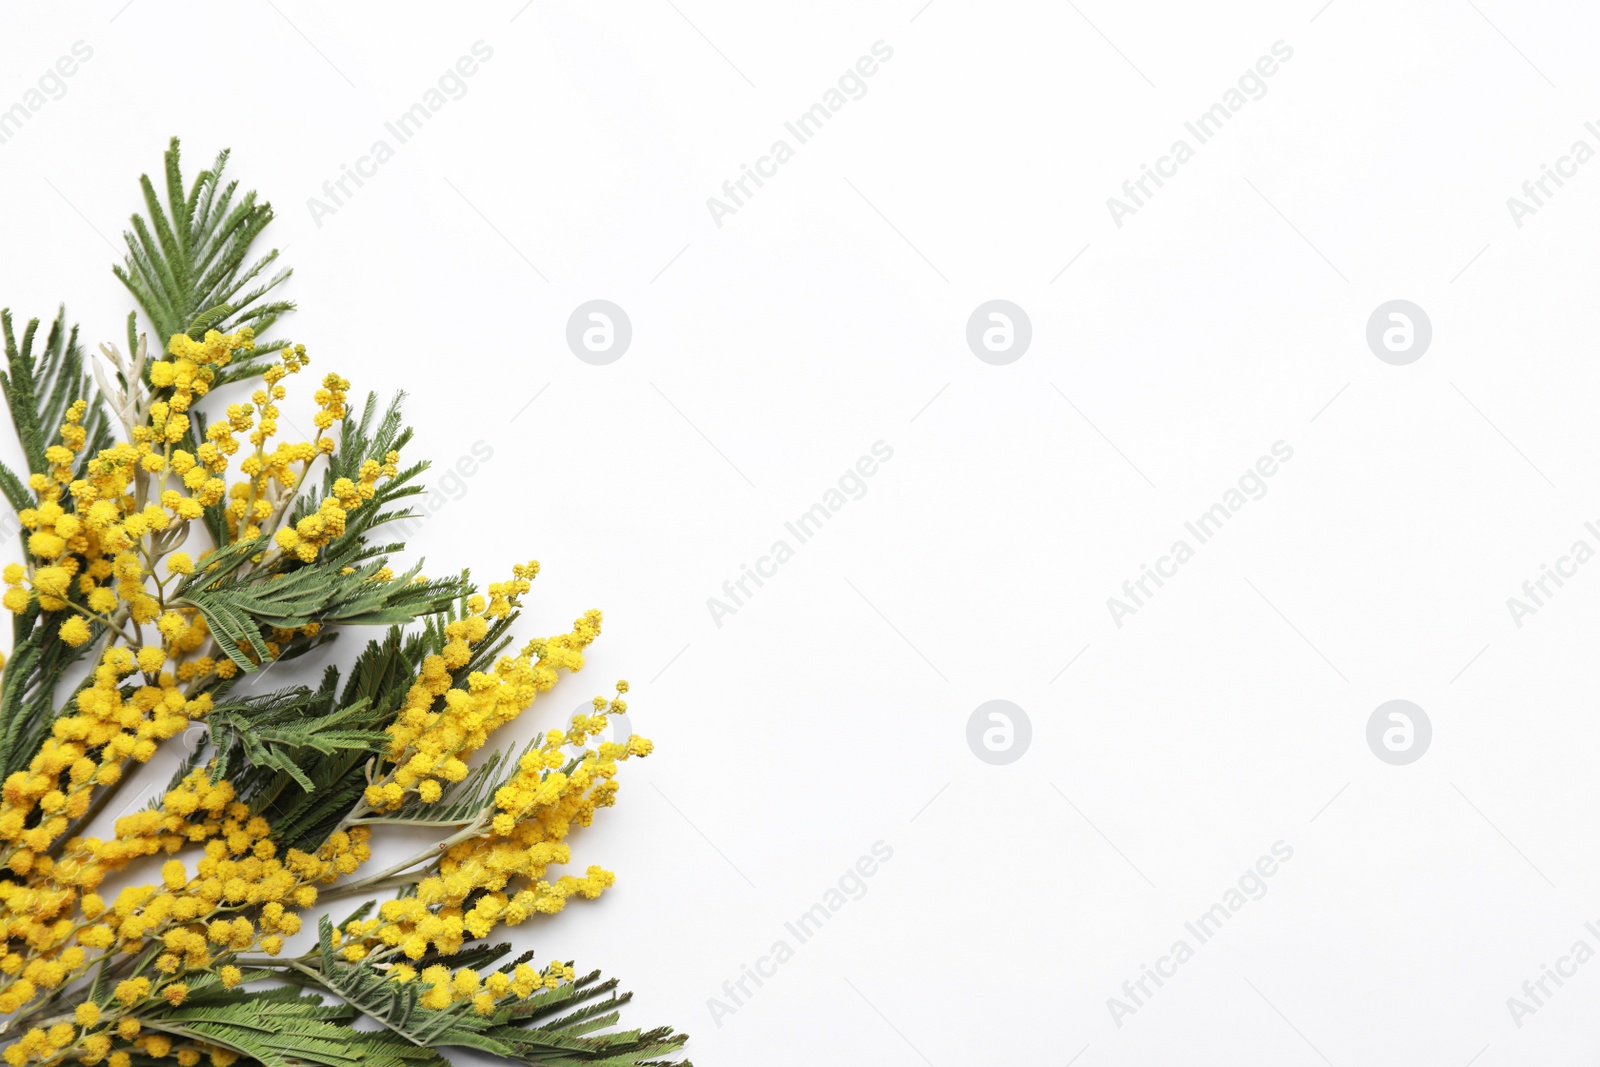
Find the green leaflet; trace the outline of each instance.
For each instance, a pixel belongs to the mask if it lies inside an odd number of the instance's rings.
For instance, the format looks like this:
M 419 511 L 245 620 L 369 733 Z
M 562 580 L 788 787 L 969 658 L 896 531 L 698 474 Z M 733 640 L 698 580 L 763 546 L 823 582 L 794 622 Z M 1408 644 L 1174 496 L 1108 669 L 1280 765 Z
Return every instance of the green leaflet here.
M 248 764 L 226 772 L 253 811 L 270 815 L 275 837 L 283 846 L 311 851 L 321 845 L 336 824 L 345 817 L 360 796 L 366 781 L 357 769 L 371 757 L 372 750 L 341 749 L 324 755 L 308 751 L 298 765 L 312 785 L 308 788 L 291 774 Z M 365 729 L 377 730 L 391 722 L 424 657 L 440 648 L 432 625 L 409 633 L 392 626 L 382 639 L 371 641 L 351 667 L 342 692 L 337 692 L 338 670 L 330 665 L 316 696 L 328 706 L 364 709 L 348 721 Z
M 262 335 L 293 303 L 263 299 L 292 274 L 286 269 L 258 281 L 278 257 L 276 249 L 248 264 L 251 245 L 274 217 L 270 204 L 257 202 L 253 190 L 234 200 L 238 182 L 222 183 L 221 175 L 230 153 L 220 152 L 212 168 L 197 175 L 186 195 L 181 174 L 178 138 L 173 138 L 164 157 L 165 206 L 147 175 L 140 179 L 148 220 L 136 214 L 131 219 L 132 231 L 123 233 L 129 250 L 123 264 L 113 268 L 117 278 L 128 288 L 152 324 L 157 350 L 164 350 L 168 339 L 179 332 L 200 339 L 208 328 L 230 333 L 245 325 Z M 216 384 L 252 377 L 262 369 L 261 357 L 281 347 L 283 342 L 259 343 L 252 359 L 237 361 L 222 369 Z
M 333 924 L 324 916 L 319 925 L 319 966 L 313 973 L 320 984 L 397 1035 L 422 1047 L 457 1046 L 549 1067 L 608 1065 L 612 1067 L 641 1067 L 677 1053 L 688 1038 L 669 1029 L 595 1033 L 617 1021 L 616 1009 L 630 998 L 627 994 L 614 994 L 616 980 L 598 982 L 598 971 L 487 1015 L 479 1015 L 467 1001 L 443 1010 L 424 1010 L 418 1005 L 425 985 L 419 980 L 401 985 L 366 963 L 349 963 L 339 959 L 332 945 Z M 486 950 L 470 948 L 454 957 L 432 957 L 417 961 L 422 966 L 437 962 L 449 966 L 478 968 L 509 951 L 505 945 Z M 529 959 L 531 952 L 499 968 L 506 974 Z
M 368 708 L 361 702 L 335 710 L 331 706 L 331 693 L 298 687 L 269 693 L 237 696 L 216 705 L 206 718 L 217 751 L 221 777 L 233 778 L 247 761 L 252 767 L 286 774 L 308 791 L 315 786 L 301 765 L 314 765 L 317 758 L 343 752 L 370 753 L 388 740 L 383 731 L 369 728 Z
M 332 922 L 324 915 L 319 924 L 319 943 L 321 962 L 317 978 L 345 1001 L 412 1043 L 422 1046 L 442 1044 L 464 1044 L 503 1056 L 511 1056 L 511 1049 L 482 1036 L 495 1016 L 478 1016 L 469 1003 L 463 1002 L 444 1010 L 424 1010 L 418 1004 L 426 985 L 419 981 L 403 984 L 391 981 L 372 967 L 338 961 L 331 944 Z
M 40 320 L 30 319 L 18 343 L 9 310 L 0 310 L 0 327 L 5 341 L 5 369 L 0 374 L 0 390 L 7 403 L 30 473 L 48 473 L 51 468 L 44 455 L 49 446 L 60 443 L 59 432 L 68 409 L 74 401 L 85 400 L 89 406 L 81 423 L 87 432 L 86 447 L 75 462 L 75 473 L 80 474 L 91 456 L 112 443 L 108 412 L 100 395 L 85 372 L 84 354 L 77 340 L 77 326 L 67 327 L 64 307 L 52 323 L 40 352 L 33 351 Z M 15 511 L 34 506 L 35 500 L 20 476 L 0 464 L 0 488 Z
M 360 418 L 347 418 L 341 423 L 339 443 L 324 472 L 321 494 L 303 494 L 288 518 L 290 525 L 315 512 L 322 498 L 333 495 L 334 485 L 340 479 L 359 481 L 361 467 L 368 459 L 383 463 L 390 451 L 400 452 L 412 440 L 413 430 L 402 422 L 401 409 L 406 393 L 395 394 L 378 419 L 379 400 L 375 393 L 368 393 Z M 343 552 L 354 542 L 365 538 L 374 528 L 389 522 L 413 519 L 417 514 L 409 510 L 388 510 L 396 501 L 422 494 L 425 488 L 415 479 L 430 466 L 427 462 L 420 462 L 399 471 L 395 477 L 379 483 L 372 499 L 347 517 L 345 532 L 328 547 L 332 553 Z
M 353 1013 L 345 1006 L 329 1006 L 314 994 L 302 995 L 287 987 L 268 991 L 220 990 L 145 1018 L 145 1026 L 179 1037 L 201 1040 L 224 1046 L 271 1067 L 296 1067 L 307 1064 L 323 1067 L 447 1067 L 447 1062 L 436 1051 L 418 1046 L 385 1031 L 358 1031 L 346 1025 Z
M 263 540 L 228 547 L 178 585 L 176 603 L 199 609 L 219 644 L 241 669 L 251 673 L 268 654 L 266 629 L 295 629 L 314 622 L 327 625 L 398 624 L 442 610 L 461 593 L 462 581 L 456 578 L 414 581 L 421 564 L 387 582 L 372 580 L 385 561 L 374 558 L 344 573 L 363 548 L 358 542 L 339 554 L 325 553 L 316 563 L 260 572 L 239 573 L 250 556 L 266 549 Z

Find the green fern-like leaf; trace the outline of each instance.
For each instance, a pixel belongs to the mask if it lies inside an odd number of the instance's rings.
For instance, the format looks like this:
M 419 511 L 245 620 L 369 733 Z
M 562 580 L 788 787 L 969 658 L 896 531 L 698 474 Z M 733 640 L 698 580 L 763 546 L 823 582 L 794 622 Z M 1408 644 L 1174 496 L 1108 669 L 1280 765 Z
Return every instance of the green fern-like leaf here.
M 0 325 L 5 341 L 5 369 L 0 374 L 0 390 L 7 403 L 30 473 L 49 474 L 52 467 L 44 455 L 50 446 L 59 443 L 58 435 L 69 406 L 80 399 L 89 405 L 82 424 L 87 432 L 86 446 L 75 462 L 75 473 L 81 474 L 83 466 L 101 449 L 111 446 L 112 440 L 106 406 L 87 374 L 76 325 L 68 328 L 63 307 L 49 328 L 41 350 L 34 352 L 40 320 L 30 320 L 18 342 L 9 310 L 0 310 Z M 23 479 L 0 464 L 0 489 L 16 511 L 34 505 Z
M 255 770 L 286 774 L 308 792 L 316 786 L 303 768 L 318 758 L 349 751 L 366 755 L 387 741 L 382 730 L 372 729 L 368 706 L 360 702 L 336 710 L 330 707 L 332 693 L 297 687 L 264 694 L 232 697 L 215 706 L 206 719 L 216 748 L 221 776 L 233 780 L 243 777 L 245 763 Z
M 346 1005 L 328 1006 L 317 995 L 302 995 L 287 987 L 266 992 L 231 991 L 213 994 L 143 1018 L 146 1027 L 180 1037 L 221 1045 L 270 1067 L 448 1067 L 448 1063 L 433 1049 L 422 1047 L 390 1033 L 355 1030 L 347 1024 L 354 1014 Z
M 400 625 L 447 608 L 463 591 L 460 578 L 417 580 L 421 564 L 388 581 L 373 580 L 383 565 L 382 558 L 371 559 L 355 568 L 350 563 L 361 547 L 352 544 L 345 554 L 330 554 L 314 565 L 240 575 L 241 565 L 266 548 L 264 540 L 234 545 L 208 558 L 208 566 L 185 578 L 177 590 L 177 605 L 198 608 L 225 653 L 244 671 L 254 671 L 268 657 L 267 629 L 293 630 L 314 623 L 330 625 Z
M 173 138 L 164 157 L 164 203 L 147 174 L 140 179 L 148 218 L 134 215 L 125 238 L 129 251 L 123 264 L 113 269 L 149 319 L 160 349 L 174 333 L 200 338 L 208 328 L 230 333 L 245 325 L 262 335 L 293 303 L 265 298 L 291 275 L 290 269 L 266 275 L 278 255 L 276 249 L 251 262 L 251 245 L 275 216 L 269 203 L 258 202 L 252 190 L 235 199 L 238 182 L 221 182 L 229 152 L 221 151 L 212 167 L 199 173 L 185 193 L 177 138 Z M 222 370 L 218 383 L 247 378 L 261 371 L 261 357 L 283 346 L 281 342 L 262 342 L 251 360 L 238 360 Z
M 369 393 L 359 418 L 347 418 L 340 426 L 340 441 L 324 472 L 321 494 L 303 494 L 289 518 L 290 525 L 315 512 L 322 499 L 333 494 L 335 483 L 342 479 L 358 482 L 362 465 L 371 459 L 383 464 L 390 452 L 402 452 L 412 439 L 413 430 L 403 424 L 401 409 L 406 394 L 398 392 L 379 416 L 378 395 Z M 418 514 L 399 503 L 426 491 L 418 479 L 430 466 L 425 460 L 399 470 L 394 477 L 379 481 L 372 498 L 347 516 L 345 531 L 327 548 L 331 554 L 348 554 L 352 562 L 362 562 L 377 555 L 400 550 L 401 545 L 380 545 L 368 543 L 375 530 L 386 524 L 416 519 Z
M 615 994 L 616 980 L 600 982 L 598 971 L 485 1015 L 478 1014 L 469 1002 L 459 1002 L 443 1010 L 421 1008 L 419 983 L 398 984 L 367 962 L 351 963 L 339 960 L 332 943 L 333 925 L 324 917 L 319 926 L 318 968 L 306 971 L 325 988 L 405 1040 L 427 1047 L 461 1047 L 547 1067 L 595 1066 L 636 1067 L 663 1063 L 681 1049 L 688 1036 L 665 1029 L 603 1032 L 618 1021 L 618 1009 L 629 1000 L 629 994 Z M 447 957 L 417 962 L 479 968 L 509 952 L 508 946 L 487 946 Z M 501 967 L 507 973 L 531 957 L 530 952 Z
M 312 785 L 309 789 L 288 774 L 246 766 L 232 778 L 239 793 L 250 805 L 253 813 L 268 813 L 276 840 L 283 846 L 313 851 L 350 811 L 362 794 L 366 781 L 358 768 L 370 758 L 371 752 L 342 750 L 325 755 L 309 753 L 299 766 Z M 429 625 L 408 632 L 392 626 L 382 639 L 371 641 L 349 670 L 345 685 L 336 698 L 339 706 L 365 708 L 366 728 L 376 729 L 391 722 L 425 657 L 443 646 L 437 627 Z M 338 686 L 338 670 L 329 666 L 318 695 L 333 704 Z

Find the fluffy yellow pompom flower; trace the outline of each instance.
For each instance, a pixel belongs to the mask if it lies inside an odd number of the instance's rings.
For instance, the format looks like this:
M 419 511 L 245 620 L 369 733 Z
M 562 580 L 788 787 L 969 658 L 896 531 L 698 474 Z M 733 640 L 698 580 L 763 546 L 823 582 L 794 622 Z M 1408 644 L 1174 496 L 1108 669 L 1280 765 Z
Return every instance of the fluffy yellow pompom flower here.
M 91 639 L 91 630 L 89 625 L 83 617 L 74 615 L 63 622 L 59 630 L 59 635 L 63 641 L 74 647 L 82 646 Z

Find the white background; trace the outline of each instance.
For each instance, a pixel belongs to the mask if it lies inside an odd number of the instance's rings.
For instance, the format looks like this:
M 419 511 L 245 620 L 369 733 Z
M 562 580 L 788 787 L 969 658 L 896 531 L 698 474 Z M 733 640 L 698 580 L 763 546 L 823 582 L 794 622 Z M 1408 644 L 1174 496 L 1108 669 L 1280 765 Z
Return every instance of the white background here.
M 1593 49 L 1600 18 L 1587 4 L 1452 0 L 1181 4 L 627 2 L 428 5 L 109 3 L 9 10 L 0 37 L 0 109 L 81 40 L 94 55 L 0 150 L 5 249 L 0 300 L 26 318 L 65 302 L 91 342 L 120 338 L 129 301 L 108 271 L 145 172 L 177 133 L 191 174 L 228 145 L 232 175 L 272 200 L 299 310 L 281 329 L 363 389 L 409 390 L 419 455 L 445 466 L 482 441 L 494 454 L 415 539 L 433 574 L 469 565 L 486 581 L 529 556 L 543 561 L 527 632 L 553 632 L 590 605 L 607 613 L 589 668 L 527 717 L 543 729 L 620 676 L 655 756 L 625 767 L 620 804 L 577 840 L 575 860 L 617 870 L 615 890 L 517 934 L 520 943 L 620 975 L 637 996 L 627 1020 L 689 1029 L 696 1063 L 1501 1065 L 1593 1063 L 1600 1040 L 1600 962 L 1584 966 L 1518 1027 L 1506 1004 L 1600 920 L 1594 654 L 1600 564 L 1590 564 L 1518 628 L 1505 603 L 1600 519 L 1593 251 L 1600 165 L 1591 162 L 1518 228 L 1505 203 L 1600 119 Z M 1142 610 L 1115 626 L 1105 604 L 1279 440 L 1294 457 Z M 1120 229 L 1105 205 L 1280 40 L 1294 51 L 1265 87 Z M 706 205 L 879 40 L 894 56 L 740 211 L 715 224 Z M 706 605 L 879 440 L 894 456 L 744 607 L 716 624 Z M 1120 1027 L 1107 1005 L 1279 840 L 1294 858 Z M 879 840 L 894 856 L 773 978 L 718 1018 L 707 1002 L 757 960 Z M 591 367 L 566 348 L 567 316 L 594 297 L 625 307 L 635 335 L 620 361 Z M 1409 767 L 1381 763 L 1364 739 L 1373 708 L 1400 697 L 1427 710 L 1433 745 Z M 974 307 L 1000 297 L 1027 310 L 1033 345 L 1007 367 L 978 361 L 963 336 Z M 1411 366 L 1381 363 L 1364 341 L 1368 315 L 1395 297 L 1426 309 L 1434 341 Z M 1034 736 L 1020 761 L 991 767 L 967 748 L 968 715 L 997 697 L 1025 708 Z M 494 54 L 406 145 L 384 130 L 481 39 Z M 306 202 L 383 138 L 396 155 L 333 213 L 315 219 Z

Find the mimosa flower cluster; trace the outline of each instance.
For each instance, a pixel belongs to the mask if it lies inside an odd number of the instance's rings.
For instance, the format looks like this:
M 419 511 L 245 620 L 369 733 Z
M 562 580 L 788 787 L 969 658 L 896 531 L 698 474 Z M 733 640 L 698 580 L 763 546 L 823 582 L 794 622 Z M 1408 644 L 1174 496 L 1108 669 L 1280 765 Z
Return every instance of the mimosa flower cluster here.
M 603 619 L 587 611 L 566 632 L 513 644 L 512 632 L 540 566 L 529 560 L 481 590 L 466 577 L 433 579 L 391 566 L 384 524 L 409 519 L 427 464 L 402 462 L 409 436 L 396 403 L 353 402 L 351 381 L 333 373 L 299 393 L 289 383 L 311 365 L 305 346 L 264 337 L 290 304 L 268 299 L 289 273 L 264 274 L 277 255 L 247 256 L 272 211 L 218 178 L 227 154 L 185 188 L 175 140 L 167 155 L 165 206 L 144 178 L 148 219 L 134 217 L 127 261 L 117 270 L 149 324 L 89 358 L 61 316 L 41 341 L 36 320 L 17 337 L 9 313 L 0 314 L 7 354 L 0 384 L 16 427 L 27 473 L 0 464 L 0 490 L 21 524 L 16 557 L 0 571 L 14 642 L 0 672 L 0 1041 L 9 1067 L 179 1064 L 443 1065 L 438 1049 L 455 1045 L 530 1063 L 664 1064 L 686 1041 L 672 1030 L 609 1030 L 626 995 L 562 959 L 533 963 L 486 939 L 603 893 L 616 877 L 596 864 L 574 873 L 571 833 L 616 801 L 619 764 L 652 751 L 643 737 L 611 738 L 611 717 L 627 711 L 625 681 L 585 711 L 544 725 L 520 756 L 494 749 L 495 738 L 568 674 L 581 670 Z M 305 686 L 292 666 L 343 630 L 379 628 L 353 665 Z M 163 746 L 198 728 L 207 738 L 167 785 L 139 773 Z M 374 872 L 374 842 L 395 826 L 432 833 L 429 846 Z M 123 790 L 155 787 L 148 805 L 111 804 Z M 348 897 L 366 901 L 337 922 L 321 909 Z

